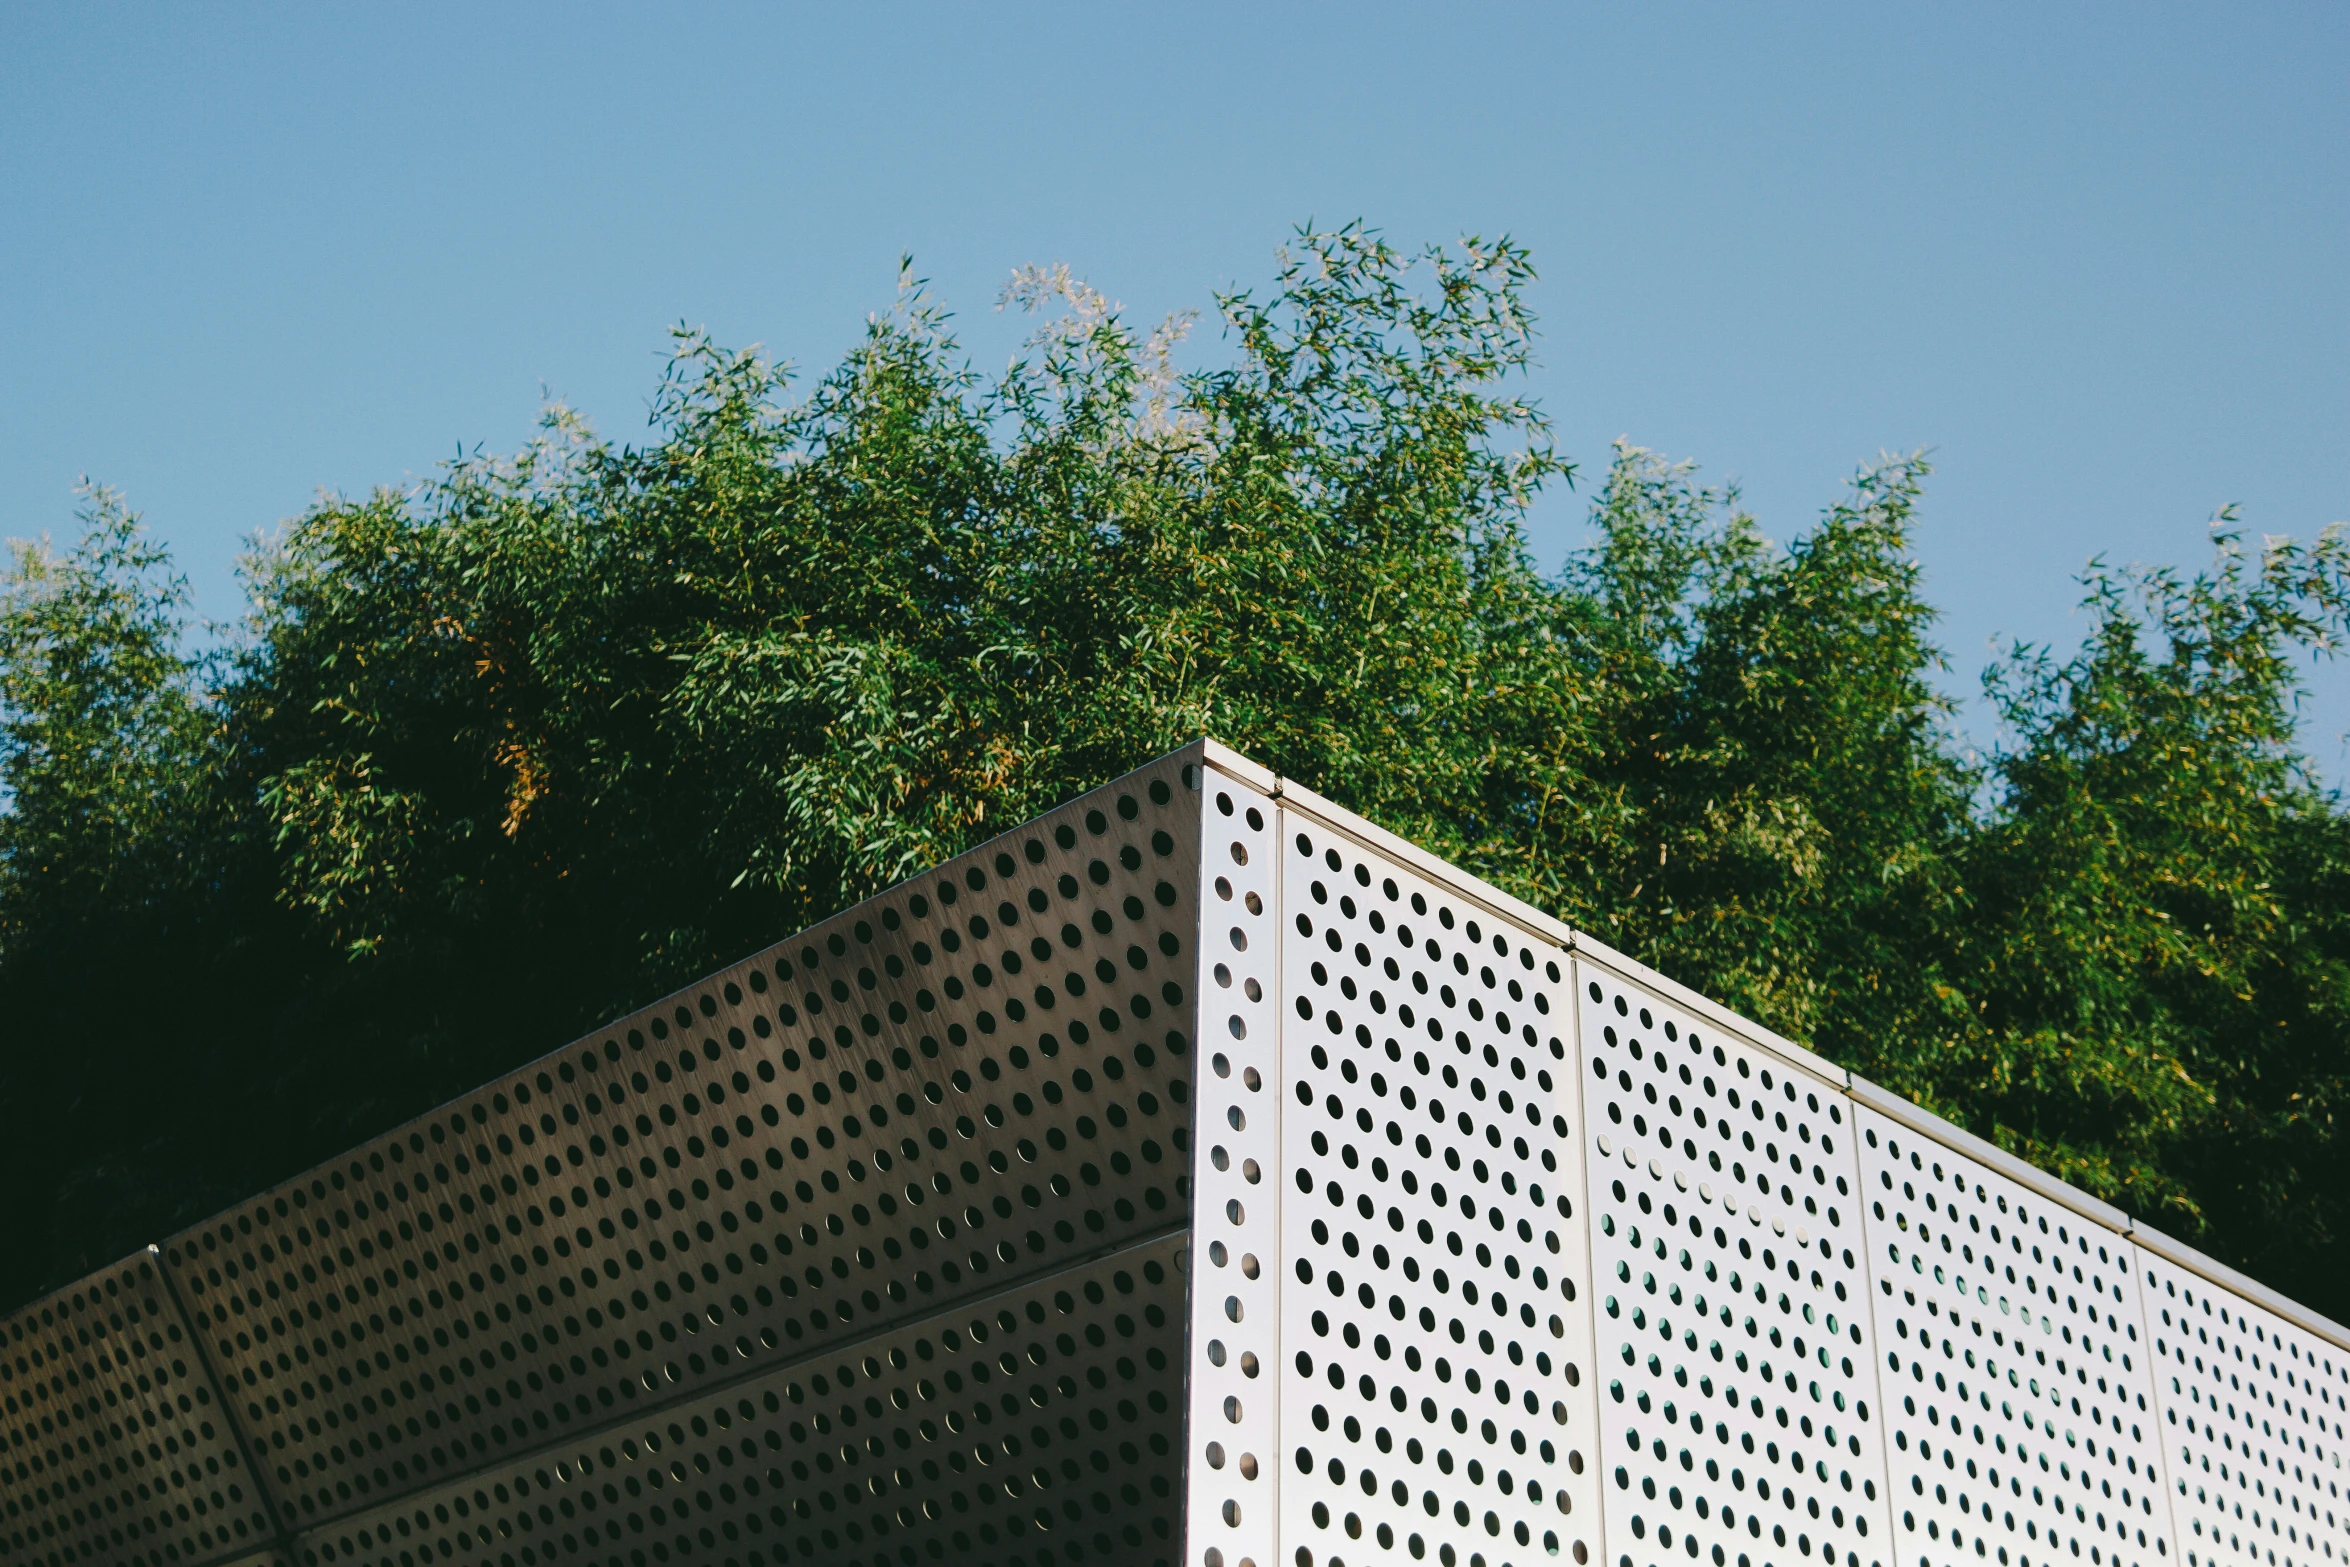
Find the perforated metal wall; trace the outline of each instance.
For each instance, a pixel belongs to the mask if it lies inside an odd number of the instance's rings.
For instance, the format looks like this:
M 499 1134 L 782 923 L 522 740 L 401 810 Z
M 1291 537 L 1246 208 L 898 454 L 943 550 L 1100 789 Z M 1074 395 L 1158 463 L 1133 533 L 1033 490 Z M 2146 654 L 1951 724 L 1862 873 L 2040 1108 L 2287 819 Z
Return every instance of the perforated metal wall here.
M 2178 1546 L 2189 1567 L 2320 1567 L 2350 1559 L 2350 1508 L 2344 1504 L 2344 1424 L 2350 1417 L 2350 1355 L 2259 1306 L 2140 1248 L 2138 1270 L 2155 1353 L 2153 1368 Z
M 1586 1246 L 1561 954 L 1381 855 L 1291 812 L 1282 813 L 1284 1171 L 1282 1344 L 1283 1541 L 1299 1564 L 1434 1559 L 1448 1563 L 1525 1563 L 1568 1552 L 1585 1561 L 1597 1539 Z
M 1577 963 L 1585 1097 L 1594 1130 L 1589 1146 L 1599 1318 L 1609 1557 L 1621 1567 L 1667 1567 L 1677 1559 L 1743 1567 L 1886 1567 L 1893 1559 L 1884 1482 L 1883 1431 L 1858 1213 L 1856 1138 L 1842 1086 L 1759 1051 L 1659 995 L 1592 964 Z
M 2125 1238 L 2053 1203 L 1993 1170 L 1865 1108 L 1858 1110 L 1878 1341 L 1883 1345 L 1892 1485 L 1904 1558 L 1934 1567 L 1987 1558 L 2016 1567 L 2046 1567 L 2078 1559 L 2096 1567 L 2157 1567 L 2170 1559 L 2170 1529 L 2134 1251 Z
M 148 1567 L 227 1555 L 273 1537 L 267 1513 L 151 1248 L 0 1320 L 0 1543 L 3 1563 L 120 1563 Z
M 403 1567 L 427 1560 L 631 1567 L 648 1560 L 767 1567 L 812 1560 L 861 1567 L 953 1560 L 976 1567 L 1047 1567 L 1061 1563 L 1170 1564 L 1177 1549 L 1176 1455 L 1181 1439 L 1181 1321 L 1168 1305 L 1181 1238 L 1170 1236 L 824 1353 L 788 1362 L 717 1393 L 571 1436 L 564 1444 L 304 1534 L 303 1567 L 345 1563 Z
M 1654 974 L 1205 742 L 1105 787 L 0 1323 L 0 1564 L 650 1563 L 1226 1567 L 1519 1567 L 1554 1559 L 1640 1567 L 2349 1567 L 2350 1337 Z
M 168 1242 L 165 1251 L 288 1516 L 297 1527 L 344 1514 L 820 1347 L 1186 1220 L 1199 800 L 1172 759 L 1092 794 Z

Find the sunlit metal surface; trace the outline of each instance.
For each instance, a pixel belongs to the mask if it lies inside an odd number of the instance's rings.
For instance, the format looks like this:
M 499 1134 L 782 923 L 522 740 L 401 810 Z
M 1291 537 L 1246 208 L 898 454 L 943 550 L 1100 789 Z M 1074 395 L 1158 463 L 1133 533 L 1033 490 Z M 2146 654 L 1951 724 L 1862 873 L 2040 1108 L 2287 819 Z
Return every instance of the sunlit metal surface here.
M 1939 1566 L 1972 1559 L 1982 1546 L 2022 1567 L 2079 1560 L 2125 1567 L 2158 1567 L 2171 1556 L 2147 1340 L 2139 1302 L 2139 1258 L 2126 1239 L 1871 1111 L 1859 1113 L 1875 1317 L 1893 1442 L 1888 1456 L 1902 1555 Z
M 1587 1240 L 1564 955 L 1424 880 L 1395 860 L 1287 811 L 1281 819 L 1284 1017 L 1282 1440 L 1292 1459 L 1282 1490 L 1283 1546 L 1332 1563 L 1458 1553 L 1506 1562 L 1589 1556 L 1599 1539 Z
M 2345 1501 L 2344 1429 L 2350 1410 L 2350 1355 L 2260 1305 L 2141 1251 L 2139 1269 L 2175 1533 L 2173 1552 L 2193 1567 L 2320 1567 L 2350 1559 L 2350 1507 Z
M 1279 813 L 1272 797 L 1227 774 L 1211 773 L 1203 786 L 1203 892 L 1199 987 L 1202 1035 L 1194 1170 L 1198 1196 L 1189 1306 L 1186 1530 L 1193 1560 L 1270 1565 L 1278 1555 L 1283 1469 L 1280 1398 L 1282 1320 L 1283 1111 L 1282 921 L 1279 900 Z
M 1885 1486 L 1883 1414 L 1866 1295 L 1854 1122 L 1837 1084 L 1758 1050 L 1646 988 L 1578 961 L 1585 1100 L 1593 1119 L 1589 1146 L 1602 1365 L 1610 1560 L 1623 1564 L 1824 1562 L 1829 1567 L 1887 1567 L 1893 1560 Z

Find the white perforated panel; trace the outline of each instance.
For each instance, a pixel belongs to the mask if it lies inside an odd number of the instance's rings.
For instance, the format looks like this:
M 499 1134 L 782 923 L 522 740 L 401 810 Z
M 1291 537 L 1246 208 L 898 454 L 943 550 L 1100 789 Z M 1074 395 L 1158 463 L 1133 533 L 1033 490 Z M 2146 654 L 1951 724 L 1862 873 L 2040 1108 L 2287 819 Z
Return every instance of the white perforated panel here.
M 2350 1509 L 2345 1509 L 2343 1456 L 2350 1391 L 2350 1356 L 2260 1307 L 2202 1280 L 2140 1247 L 2138 1253 L 2146 1319 L 2153 1338 L 2156 1389 L 2178 1546 L 2190 1567 L 2318 1567 L 2350 1559 Z
M 1289 1451 L 1282 1498 L 1284 1560 L 1306 1567 L 1432 1558 L 1451 1567 L 1587 1558 L 1597 1539 L 1584 1228 L 1576 1146 L 1562 957 L 1391 862 L 1287 812 L 1283 818 L 1284 1154 L 1283 1444 Z
M 1279 1355 L 1281 1169 L 1277 895 L 1278 857 L 1271 799 L 1211 770 L 1204 777 L 1202 928 L 1198 942 L 1201 1045 L 1196 1107 L 1194 1228 L 1190 1250 L 1189 1427 L 1186 1454 L 1186 1561 L 1212 1567 L 1270 1567 L 1276 1559 L 1280 1473 L 1276 1384 Z
M 1904 1561 L 1935 1567 L 1988 1558 L 2013 1567 L 2049 1567 L 2078 1558 L 2094 1567 L 2160 1567 L 2171 1555 L 2133 1250 L 2126 1241 L 1989 1169 L 1866 1108 L 1859 1110 L 1875 1321 L 1884 1356 L 1890 1474 Z
M 1679 1559 L 1751 1567 L 1887 1567 L 1890 1551 L 1879 1411 L 1854 1192 L 1858 1177 L 1850 1108 L 1833 1086 L 1749 1046 L 1600 967 L 1577 962 L 1590 1143 L 1603 1426 L 1609 1557 L 1621 1567 L 1665 1567 Z
M 1032 1567 L 1362 1567 L 1366 1565 L 1682 1567 L 2350 1567 L 2350 1362 L 2340 1330 L 2245 1299 L 2190 1253 L 2120 1237 L 2110 1210 L 2067 1202 L 1769 1035 L 1207 744 L 1148 766 L 0 1323 L 0 1565 L 417 1562 Z

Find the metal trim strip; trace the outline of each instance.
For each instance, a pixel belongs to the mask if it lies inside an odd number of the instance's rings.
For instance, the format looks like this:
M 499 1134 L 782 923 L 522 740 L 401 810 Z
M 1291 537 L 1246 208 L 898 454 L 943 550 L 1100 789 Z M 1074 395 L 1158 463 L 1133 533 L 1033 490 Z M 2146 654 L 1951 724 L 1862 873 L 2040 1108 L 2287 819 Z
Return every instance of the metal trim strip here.
M 2133 1222 L 2127 1214 L 2010 1153 L 1866 1079 L 1851 1074 L 1847 1093 L 1859 1102 L 1962 1155 L 1986 1165 L 2040 1195 L 2116 1233 L 2129 1234 Z
M 1286 776 L 1278 781 L 1278 797 L 1284 806 L 1317 821 L 1319 825 L 1353 839 L 1363 847 L 1404 864 L 1422 876 L 1564 951 L 1575 933 L 1565 923 L 1329 800 Z
M 1712 1026 L 1728 1030 L 1743 1040 L 1841 1088 L 1851 1079 L 1849 1071 L 1614 949 L 1582 930 L 1572 932 L 1571 950 L 1630 981 L 1659 992 L 1677 1004 L 1706 1018 Z
M 2134 1243 L 2210 1283 L 2233 1292 L 2341 1348 L 2350 1351 L 2350 1329 L 2179 1241 L 2133 1221 L 2129 1234 Z

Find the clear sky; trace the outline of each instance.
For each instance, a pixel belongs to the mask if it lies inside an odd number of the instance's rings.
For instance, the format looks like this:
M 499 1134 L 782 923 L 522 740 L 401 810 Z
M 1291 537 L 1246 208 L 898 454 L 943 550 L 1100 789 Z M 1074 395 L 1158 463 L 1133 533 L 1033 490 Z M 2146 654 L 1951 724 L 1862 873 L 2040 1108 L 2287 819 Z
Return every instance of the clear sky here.
M 2307 535 L 2350 512 L 2350 9 L 2337 5 L 1275 6 L 38 6 L 15 0 L 0 25 L 0 534 L 68 533 L 79 474 L 121 486 L 178 554 L 207 615 L 234 614 L 239 544 L 327 489 L 357 491 L 426 471 L 461 445 L 509 449 L 529 432 L 544 386 L 616 438 L 637 436 L 674 321 L 821 370 L 890 299 L 898 255 L 911 250 L 985 366 L 1000 363 L 1019 329 L 991 308 L 1012 266 L 1062 260 L 1145 319 L 1263 279 L 1291 223 L 1364 218 L 1406 244 L 1506 230 L 1535 250 L 1546 359 L 1532 386 L 1591 479 L 1619 434 L 1738 482 L 1773 538 L 1798 533 L 1880 449 L 1933 448 L 1939 466 L 1919 547 L 1963 696 L 1997 635 L 2075 641 L 2075 574 L 2089 557 L 2200 564 L 2210 512 L 2236 500 L 2253 530 Z M 2350 665 L 2319 666 L 2308 742 L 2330 776 L 2350 775 Z M 1588 485 L 1545 506 L 1534 532 L 1546 568 L 1582 537 Z

